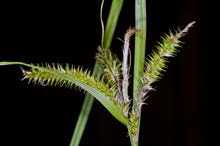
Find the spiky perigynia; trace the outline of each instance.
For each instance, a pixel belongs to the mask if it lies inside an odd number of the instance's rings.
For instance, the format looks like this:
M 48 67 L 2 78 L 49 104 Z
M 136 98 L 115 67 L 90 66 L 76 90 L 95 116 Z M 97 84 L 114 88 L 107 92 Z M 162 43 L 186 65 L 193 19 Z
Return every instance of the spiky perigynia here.
M 162 41 L 158 43 L 158 47 L 157 45 L 156 48 L 157 50 L 152 53 L 149 57 L 146 62 L 146 66 L 143 74 L 140 78 L 141 82 L 141 84 L 140 88 L 138 92 L 137 100 L 134 101 L 134 105 L 130 114 L 131 130 L 133 137 L 134 141 L 137 141 L 136 136 L 138 127 L 138 123 L 140 119 L 141 108 L 143 104 L 145 104 L 144 100 L 147 98 L 146 96 L 149 91 L 153 90 L 152 84 L 157 81 L 159 80 L 162 75 L 162 71 L 165 71 L 167 60 L 170 57 L 176 56 L 175 55 L 177 51 L 177 48 L 182 47 L 180 46 L 181 42 L 179 39 L 185 35 L 188 31 L 190 27 L 192 27 L 195 22 L 191 22 L 182 30 L 178 30 L 174 35 L 171 31 L 169 34 L 170 35 L 166 34 L 162 37 Z
M 36 65 L 39 67 L 48 69 L 48 70 L 62 74 L 71 78 L 74 78 L 81 82 L 98 90 L 102 93 L 106 95 L 107 98 L 108 96 L 110 100 L 113 100 L 114 97 L 116 92 L 114 88 L 110 88 L 108 84 L 104 83 L 102 80 L 98 80 L 91 76 L 90 71 L 86 70 L 85 71 L 81 68 L 83 67 L 75 67 L 71 66 L 71 67 L 67 64 L 63 67 L 62 65 L 53 63 L 50 65 L 51 64 L 40 65 Z M 36 84 L 43 84 L 53 86 L 62 86 L 66 87 L 71 88 L 75 86 L 74 83 L 69 80 L 68 80 L 57 75 L 42 71 L 38 69 L 32 68 L 31 70 L 27 71 L 23 70 L 24 79 L 28 79 L 29 81 L 28 80 L 29 83 L 32 82 Z
M 108 49 L 103 48 L 99 46 L 98 48 L 98 52 L 96 56 L 96 58 L 98 62 L 101 66 L 103 71 L 103 76 L 104 78 L 110 85 L 114 86 L 120 86 L 119 84 L 121 77 L 121 62 L 117 57 L 116 55 L 112 55 L 112 52 Z
M 177 51 L 177 48 L 181 47 L 181 42 L 179 39 L 185 35 L 189 29 L 191 27 L 192 27 L 195 22 L 194 21 L 190 23 L 182 30 L 178 30 L 174 35 L 171 31 L 168 36 L 166 33 L 162 38 L 162 42 L 159 42 L 157 46 L 156 47 L 157 50 L 152 53 L 147 60 L 145 64 L 146 64 L 145 70 L 142 77 L 141 78 L 142 85 L 139 91 L 139 93 L 138 98 L 142 98 L 145 97 L 145 94 L 152 89 L 154 89 L 150 86 L 155 82 L 158 81 L 162 75 L 162 71 L 165 71 L 167 59 L 170 57 L 176 56 L 175 55 Z
M 54 86 L 64 86 L 70 88 L 76 86 L 88 92 L 94 96 L 113 116 L 126 126 L 127 126 L 133 144 L 137 145 L 137 136 L 140 120 L 141 106 L 146 103 L 144 101 L 146 98 L 147 93 L 153 89 L 152 84 L 157 81 L 161 77 L 162 71 L 165 70 L 168 57 L 174 56 L 178 47 L 180 47 L 180 38 L 185 35 L 188 30 L 195 22 L 191 22 L 182 30 L 178 30 L 174 35 L 171 31 L 168 36 L 166 33 L 156 48 L 157 50 L 152 53 L 149 57 L 146 62 L 146 67 L 143 73 L 140 77 L 141 83 L 139 90 L 138 89 L 137 99 L 133 100 L 133 105 L 131 105 L 131 100 L 128 94 L 129 76 L 129 45 L 130 37 L 135 33 L 141 31 L 134 29 L 129 29 L 126 33 L 124 39 L 123 54 L 123 58 L 122 62 L 108 50 L 102 47 L 98 47 L 98 52 L 96 56 L 97 61 L 101 64 L 103 71 L 103 79 L 99 80 L 90 74 L 90 71 L 86 70 L 85 71 L 80 67 L 71 67 L 67 64 L 64 66 L 57 64 L 50 64 L 38 65 L 28 64 L 20 62 L 0 62 L 0 66 L 3 65 L 19 65 L 26 66 L 31 68 L 30 70 L 26 70 L 22 69 L 24 77 L 23 79 L 27 79 L 35 84 L 47 85 Z
M 128 121 L 124 115 L 120 106 L 117 102 L 114 101 L 114 98 L 117 93 L 117 89 L 104 82 L 103 80 L 99 80 L 90 75 L 91 74 L 87 71 L 82 71 L 84 70 L 80 67 L 74 68 L 76 67 L 69 67 L 69 64 L 64 67 L 58 64 L 57 65 L 53 64 L 51 65 L 47 64 L 43 66 L 24 63 L 22 62 L 0 62 L 0 66 L 3 65 L 20 65 L 24 66 L 31 67 L 31 70 L 26 71 L 22 70 L 24 77 L 24 79 L 28 79 L 30 84 L 30 82 L 31 82 L 42 85 L 61 86 L 71 87 L 76 86 L 88 92 L 96 98 L 114 117 L 122 123 L 127 126 L 128 125 Z

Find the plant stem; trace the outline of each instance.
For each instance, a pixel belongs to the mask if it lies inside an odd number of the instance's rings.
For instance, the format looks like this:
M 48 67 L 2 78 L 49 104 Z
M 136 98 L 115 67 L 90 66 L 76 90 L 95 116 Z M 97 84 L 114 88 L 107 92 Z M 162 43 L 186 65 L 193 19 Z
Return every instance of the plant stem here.
M 144 68 L 145 55 L 146 43 L 146 4 L 145 0 L 136 0 L 135 5 L 135 28 L 141 31 L 143 33 L 136 33 L 135 38 L 135 52 L 134 69 L 134 90 L 133 94 L 134 98 L 137 98 L 137 93 L 139 88 L 140 82 L 140 77 L 143 72 Z
M 116 25 L 118 21 L 119 16 L 121 11 L 122 5 L 123 7 L 123 1 L 125 0 L 113 0 L 112 3 L 108 18 L 105 30 L 104 43 L 104 48 L 109 49 L 112 41 L 113 36 L 115 31 Z
M 90 112 L 91 111 L 94 99 L 92 95 L 88 94 L 87 93 L 81 110 L 81 111 L 79 116 L 77 122 L 71 141 L 70 146 L 78 146 L 80 142 L 81 138 L 85 128 Z M 120 14 L 123 3 L 123 0 L 113 0 L 112 3 L 110 10 L 104 35 L 104 40 L 102 40 L 102 44 L 104 48 L 109 49 L 117 23 L 119 15 Z M 99 70 L 99 66 L 97 62 L 96 63 L 94 67 L 93 74 L 98 76 L 101 72 Z
M 135 28 L 142 31 L 142 34 L 138 33 L 136 33 L 135 40 L 135 50 L 134 69 L 134 73 L 133 92 L 133 107 L 131 108 L 135 108 L 137 101 L 137 96 L 138 90 L 140 86 L 140 78 L 143 72 L 144 68 L 145 55 L 146 43 L 146 30 L 147 32 L 146 23 L 146 0 L 135 0 Z M 139 113 L 140 115 L 138 123 L 138 128 L 135 140 L 136 138 L 135 146 L 138 146 L 139 136 L 140 127 L 141 113 Z
M 86 97 L 83 104 L 81 111 L 79 115 L 77 123 L 74 130 L 73 136 L 70 143 L 70 146 L 75 146 L 79 145 L 81 138 L 89 116 L 93 103 L 94 99 L 93 97 L 86 96 Z
M 131 129 L 131 127 L 130 126 L 126 127 L 128 128 L 129 138 L 130 138 L 131 146 L 136 146 L 133 140 Z

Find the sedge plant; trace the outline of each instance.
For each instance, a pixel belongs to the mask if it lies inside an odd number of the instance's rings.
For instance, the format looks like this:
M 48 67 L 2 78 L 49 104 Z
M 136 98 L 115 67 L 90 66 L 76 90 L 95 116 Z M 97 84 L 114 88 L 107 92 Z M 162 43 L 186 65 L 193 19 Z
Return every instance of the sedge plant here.
M 52 63 L 30 64 L 22 62 L 16 62 L 4 61 L 0 62 L 0 66 L 9 65 L 18 65 L 22 66 L 23 79 L 29 81 L 27 82 L 42 85 L 66 87 L 72 89 L 79 89 L 87 92 L 100 102 L 109 112 L 116 119 L 123 125 L 127 127 L 130 140 L 132 146 L 138 146 L 141 115 L 142 106 L 144 105 L 150 91 L 154 90 L 154 83 L 160 79 L 167 68 L 167 62 L 170 57 L 176 56 L 177 49 L 181 47 L 182 42 L 180 40 L 188 31 L 190 27 L 192 27 L 195 22 L 189 23 L 184 29 L 162 35 L 161 40 L 149 56 L 145 59 L 144 52 L 146 44 L 146 21 L 140 22 L 142 23 L 137 22 L 135 28 L 129 28 L 124 36 L 122 51 L 124 53 L 121 61 L 109 48 L 117 20 L 111 20 L 115 22 L 108 22 L 106 25 L 113 23 L 114 25 L 113 29 L 110 24 L 109 28 L 104 29 L 104 25 L 101 18 L 102 26 L 102 38 L 101 45 L 97 47 L 96 61 L 97 63 L 96 70 L 101 70 L 99 77 L 96 73 L 91 73 L 91 71 L 78 66 L 67 64 L 64 65 Z M 135 34 L 135 58 L 134 69 L 133 94 L 129 95 L 130 74 L 131 62 L 130 39 Z M 140 0 L 136 2 L 136 19 L 140 18 L 146 20 L 146 6 L 145 1 Z M 74 146 L 79 144 L 80 138 L 76 138 L 75 136 L 79 131 L 82 135 L 83 130 L 79 130 L 81 126 L 77 126 L 78 130 L 74 132 L 73 138 L 70 145 Z M 93 98 L 88 96 L 86 102 L 90 103 L 89 111 L 93 102 Z M 121 5 L 118 12 L 119 15 L 123 0 L 121 0 Z M 81 129 L 84 129 L 86 122 L 85 122 Z M 110 34 L 110 39 L 106 34 L 104 33 Z M 25 66 L 28 69 L 23 69 Z M 102 5 L 101 7 L 101 13 L 102 11 Z M 105 30 L 109 30 L 111 33 Z M 82 112 L 80 116 L 84 113 Z

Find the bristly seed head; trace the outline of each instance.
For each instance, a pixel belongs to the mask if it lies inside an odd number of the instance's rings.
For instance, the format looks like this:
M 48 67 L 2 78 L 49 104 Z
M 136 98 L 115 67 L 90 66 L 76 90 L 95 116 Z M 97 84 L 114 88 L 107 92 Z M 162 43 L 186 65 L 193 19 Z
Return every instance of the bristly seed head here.
M 152 86 L 153 83 L 159 80 L 162 75 L 161 76 L 161 72 L 164 72 L 167 67 L 166 65 L 168 56 L 169 57 L 171 57 L 175 55 L 177 51 L 177 48 L 181 46 L 180 45 L 181 41 L 178 40 L 185 35 L 188 31 L 190 27 L 192 27 L 195 22 L 194 21 L 190 23 L 182 30 L 178 30 L 175 35 L 174 35 L 171 31 L 169 35 L 165 34 L 163 38 L 162 36 L 162 42 L 159 42 L 156 51 L 153 51 L 152 55 L 149 58 L 146 62 L 146 67 L 142 77 L 141 80 L 142 85 L 139 91 L 139 94 L 138 98 L 143 99 L 146 94 L 153 89 Z
M 174 56 L 176 54 L 177 50 L 180 46 L 181 41 L 178 40 L 185 35 L 188 31 L 190 27 L 192 27 L 195 22 L 194 21 L 190 23 L 182 30 L 178 30 L 175 35 L 174 35 L 171 31 L 169 35 L 165 34 L 162 38 L 162 42 L 159 42 L 157 47 L 156 48 L 157 50 L 152 53 L 149 57 L 146 62 L 146 67 L 144 71 L 143 75 L 140 80 L 141 80 L 141 86 L 138 92 L 138 99 L 133 101 L 133 106 L 132 110 L 130 114 L 130 120 L 132 128 L 135 129 L 137 128 L 138 122 L 140 118 L 140 114 L 142 105 L 146 103 L 144 101 L 148 98 L 147 93 L 151 91 L 152 90 L 154 90 L 152 86 L 153 83 L 157 81 L 162 77 L 161 73 L 164 72 L 167 67 L 166 65 L 167 61 L 167 58 L 170 57 Z M 134 130 L 133 131 L 132 133 L 134 138 L 135 136 L 136 135 L 138 131 Z

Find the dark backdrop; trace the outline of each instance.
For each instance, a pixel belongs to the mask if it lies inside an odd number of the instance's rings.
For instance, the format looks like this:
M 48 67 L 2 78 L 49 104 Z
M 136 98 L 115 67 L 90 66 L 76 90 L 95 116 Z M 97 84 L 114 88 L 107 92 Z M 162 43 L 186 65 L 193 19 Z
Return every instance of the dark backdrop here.
M 146 54 L 150 53 L 164 32 L 168 33 L 169 29 L 174 30 L 178 27 L 182 28 L 188 23 L 192 21 L 197 21 L 195 26 L 186 37 L 182 39 L 185 43 L 177 57 L 170 60 L 168 69 L 160 81 L 155 84 L 156 92 L 152 92 L 150 97 L 147 101 L 148 105 L 144 106 L 142 116 L 140 138 L 140 146 L 200 146 L 207 145 L 207 127 L 206 84 L 207 80 L 204 68 L 205 64 L 205 44 L 203 44 L 204 29 L 203 6 L 199 0 L 156 0 L 152 1 L 147 1 L 148 24 L 147 43 L 147 49 Z M 101 0 L 76 1 L 70 0 L 22 1 L 12 1 L 0 2 L 0 16 L 1 20 L 0 35 L 0 61 L 21 61 L 29 63 L 53 62 L 68 63 L 79 65 L 92 69 L 94 64 L 94 58 L 97 46 L 100 44 L 101 36 L 101 30 L 99 18 L 99 9 Z M 1 136 L 0 145 L 45 146 L 66 146 L 69 144 L 80 109 L 84 98 L 84 94 L 76 91 L 57 87 L 44 87 L 37 85 L 27 84 L 27 81 L 21 81 L 22 75 L 19 66 L 7 66 L 0 68 L 0 78 L 1 96 L 0 101 L 1 121 L 0 130 Z M 95 101 L 85 133 L 82 139 L 81 145 L 95 145 L 99 146 L 110 145 L 129 145 L 129 140 L 126 128 L 118 122 L 103 108 L 99 102 Z M 116 38 L 123 38 L 125 32 L 130 26 L 134 28 L 134 0 L 132 1 L 125 1 L 113 41 L 112 49 L 120 55 L 122 55 L 121 50 L 123 43 Z M 104 21 L 106 21 L 111 2 L 110 0 L 106 0 L 104 7 Z

